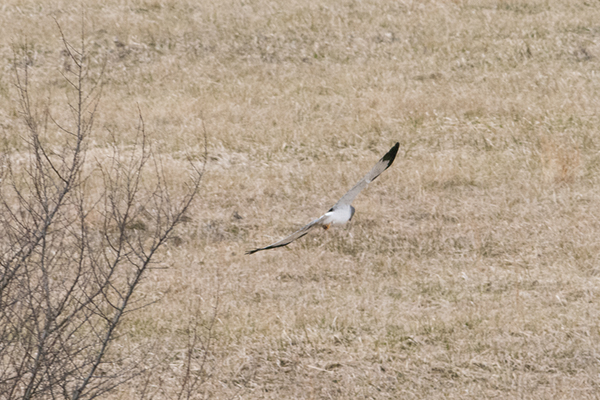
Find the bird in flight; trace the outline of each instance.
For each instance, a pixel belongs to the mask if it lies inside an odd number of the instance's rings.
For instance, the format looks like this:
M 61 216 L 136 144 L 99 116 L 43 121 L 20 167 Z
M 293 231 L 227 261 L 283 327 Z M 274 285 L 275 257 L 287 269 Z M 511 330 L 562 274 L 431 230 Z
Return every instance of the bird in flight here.
M 327 230 L 333 225 L 343 225 L 352 219 L 355 209 L 351 204 L 356 197 L 365 187 L 379 176 L 384 171 L 391 166 L 397 154 L 399 147 L 399 143 L 396 143 L 377 163 L 374 167 L 337 202 L 330 210 L 320 217 L 314 220 L 302 228 L 283 239 L 270 245 L 245 252 L 248 254 L 252 254 L 256 252 L 285 246 L 307 234 L 313 229 L 320 226 Z

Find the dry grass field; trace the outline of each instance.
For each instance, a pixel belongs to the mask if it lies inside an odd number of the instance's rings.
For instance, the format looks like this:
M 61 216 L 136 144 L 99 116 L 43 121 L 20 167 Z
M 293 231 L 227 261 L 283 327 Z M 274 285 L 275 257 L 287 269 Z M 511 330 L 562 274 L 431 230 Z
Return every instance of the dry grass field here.
M 113 349 L 142 357 L 147 372 L 118 387 L 107 399 L 174 399 L 183 386 L 196 382 L 190 397 L 218 399 L 453 399 L 511 398 L 528 399 L 594 399 L 600 396 L 600 4 L 596 1 L 520 0 L 391 1 L 365 0 L 86 1 L 5 0 L 0 7 L 0 127 L 12 152 L 25 152 L 11 65 L 14 48 L 31 48 L 31 86 L 38 99 L 60 104 L 65 98 L 62 72 L 69 69 L 54 17 L 68 38 L 78 40 L 83 19 L 89 55 L 106 60 L 105 85 L 87 155 L 102 153 L 112 134 L 126 147 L 140 107 L 150 137 L 175 185 L 182 179 L 181 158 L 189 147 L 199 148 L 204 123 L 208 136 L 208 163 L 200 196 L 146 278 L 138 296 L 151 304 L 127 316 Z M 355 218 L 347 227 L 311 234 L 286 247 L 245 256 L 247 250 L 272 243 L 325 212 L 398 140 L 401 149 L 393 166 L 357 197 Z M 200 338 L 190 347 L 194 326 Z

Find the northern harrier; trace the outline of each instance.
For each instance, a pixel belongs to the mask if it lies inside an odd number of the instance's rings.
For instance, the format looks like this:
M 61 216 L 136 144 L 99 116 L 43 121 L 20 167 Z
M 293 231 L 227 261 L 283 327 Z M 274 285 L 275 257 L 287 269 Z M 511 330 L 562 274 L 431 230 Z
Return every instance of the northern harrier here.
M 330 210 L 320 217 L 314 220 L 299 230 L 285 238 L 268 246 L 248 251 L 246 254 L 252 254 L 259 251 L 285 246 L 297 239 L 305 235 L 314 228 L 320 226 L 327 230 L 333 225 L 343 225 L 352 219 L 355 210 L 351 203 L 356 197 L 368 184 L 374 180 L 384 171 L 391 166 L 397 154 L 399 147 L 399 143 L 396 143 L 377 163 L 367 174 L 334 205 Z

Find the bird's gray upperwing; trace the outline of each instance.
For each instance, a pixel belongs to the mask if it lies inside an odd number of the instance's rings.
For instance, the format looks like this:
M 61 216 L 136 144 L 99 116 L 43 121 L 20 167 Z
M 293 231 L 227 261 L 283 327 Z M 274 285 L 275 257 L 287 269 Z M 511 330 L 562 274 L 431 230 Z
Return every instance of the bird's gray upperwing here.
M 345 205 L 350 205 L 356 197 L 368 184 L 374 180 L 384 171 L 391 166 L 397 154 L 399 147 L 399 143 L 397 142 L 376 164 L 368 173 L 333 206 L 333 209 Z
M 314 228 L 319 226 L 325 215 L 324 215 L 314 220 L 302 228 L 283 239 L 279 241 L 265 247 L 259 248 L 252 250 L 246 252 L 247 255 L 263 250 L 286 246 L 295 240 L 302 237 L 308 233 Z

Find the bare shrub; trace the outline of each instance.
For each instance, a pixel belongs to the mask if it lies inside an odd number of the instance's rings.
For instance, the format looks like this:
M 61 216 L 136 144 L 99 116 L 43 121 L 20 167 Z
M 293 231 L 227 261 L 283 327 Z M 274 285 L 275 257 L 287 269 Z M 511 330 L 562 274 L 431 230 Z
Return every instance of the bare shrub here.
M 14 50 L 14 74 L 21 116 L 26 128 L 22 138 L 25 149 L 10 149 L 6 143 L 0 166 L 0 352 L 0 391 L 2 399 L 68 398 L 73 399 L 96 398 L 144 371 L 137 358 L 115 346 L 124 317 L 147 303 L 138 294 L 140 284 L 151 268 L 159 249 L 163 247 L 199 192 L 204 166 L 188 156 L 189 175 L 183 189 L 175 190 L 166 175 L 161 158 L 150 146 L 141 112 L 130 144 L 126 147 L 120 146 L 115 136 L 113 147 L 103 155 L 89 156 L 89 145 L 102 89 L 103 67 L 91 67 L 83 28 L 79 44 L 73 46 L 58 26 L 70 67 L 62 74 L 67 85 L 66 108 L 68 117 L 55 116 L 53 111 L 57 104 L 49 101 L 40 106 L 34 100 L 31 91 L 28 49 Z

